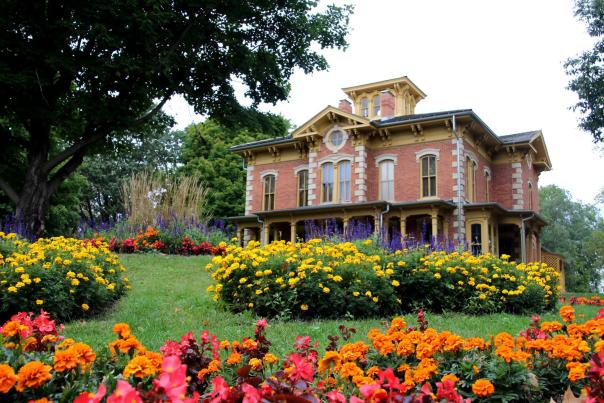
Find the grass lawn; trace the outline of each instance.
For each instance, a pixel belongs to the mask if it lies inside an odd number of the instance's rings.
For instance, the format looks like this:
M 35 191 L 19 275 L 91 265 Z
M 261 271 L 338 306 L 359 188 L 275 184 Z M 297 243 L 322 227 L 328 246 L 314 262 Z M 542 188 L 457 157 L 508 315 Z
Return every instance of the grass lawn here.
M 197 337 L 202 329 L 207 329 L 220 339 L 239 340 L 245 336 L 252 336 L 256 318 L 248 314 L 237 315 L 220 310 L 206 291 L 212 280 L 204 269 L 209 257 L 164 256 L 148 254 L 144 255 L 121 255 L 122 262 L 128 269 L 128 275 L 133 289 L 110 310 L 103 315 L 90 320 L 71 322 L 65 326 L 65 335 L 90 344 L 95 350 L 99 350 L 115 337 L 111 330 L 115 322 L 127 322 L 131 327 L 133 332 L 146 347 L 157 351 L 166 339 L 179 340 L 181 335 L 192 330 Z M 269 321 L 268 337 L 273 343 L 273 352 L 280 354 L 290 351 L 296 335 L 308 335 L 320 342 L 319 347 L 327 345 L 327 336 L 337 334 L 337 328 L 341 324 L 358 329 L 355 339 L 365 339 L 368 329 L 381 326 L 382 319 L 372 320 L 326 320 L 306 322 L 295 321 L 285 322 Z M 473 316 L 452 313 L 440 315 L 426 314 L 431 326 L 439 330 L 449 330 L 465 337 L 474 336 L 488 337 L 493 334 L 505 331 L 515 335 L 530 323 L 530 316 L 519 316 L 504 314 Z M 597 312 L 597 307 L 587 306 L 576 306 L 577 314 L 590 318 Z M 558 320 L 557 312 L 542 315 L 543 320 Z M 414 323 L 416 318 L 412 315 L 406 315 L 407 323 Z

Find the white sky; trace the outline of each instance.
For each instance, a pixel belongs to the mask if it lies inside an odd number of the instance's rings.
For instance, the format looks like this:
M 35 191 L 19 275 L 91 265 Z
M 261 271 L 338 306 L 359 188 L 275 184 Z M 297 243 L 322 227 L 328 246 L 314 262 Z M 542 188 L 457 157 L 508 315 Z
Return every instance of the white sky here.
M 358 0 L 350 23 L 349 48 L 344 52 L 324 51 L 331 69 L 307 77 L 301 72 L 293 75 L 290 100 L 274 105 L 263 105 L 261 109 L 281 114 L 299 126 L 328 104 L 336 106 L 344 96 L 340 88 L 407 75 L 428 96 L 416 106 L 416 113 L 471 108 L 499 135 L 538 129 L 543 130 L 553 167 L 552 171 L 542 173 L 539 185 L 555 184 L 571 191 L 573 197 L 590 203 L 604 185 L 604 153 L 595 149 L 588 134 L 577 129 L 577 114 L 568 108 L 576 102 L 575 94 L 565 89 L 569 80 L 564 71 L 563 62 L 569 57 L 591 47 L 592 39 L 587 35 L 584 25 L 573 16 L 573 0 L 515 0 L 499 1 L 471 0 Z M 176 116 L 178 129 L 202 120 L 182 99 L 175 99 L 166 105 L 166 112 Z

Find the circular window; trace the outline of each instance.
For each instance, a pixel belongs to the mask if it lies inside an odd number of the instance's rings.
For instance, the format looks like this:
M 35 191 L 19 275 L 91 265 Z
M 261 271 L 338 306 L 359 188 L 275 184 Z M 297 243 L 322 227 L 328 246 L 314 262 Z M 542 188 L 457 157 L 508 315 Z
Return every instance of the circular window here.
M 344 132 L 341 130 L 335 130 L 337 131 L 333 131 L 330 135 L 330 139 L 329 140 L 332 145 L 336 147 L 340 146 L 344 141 Z

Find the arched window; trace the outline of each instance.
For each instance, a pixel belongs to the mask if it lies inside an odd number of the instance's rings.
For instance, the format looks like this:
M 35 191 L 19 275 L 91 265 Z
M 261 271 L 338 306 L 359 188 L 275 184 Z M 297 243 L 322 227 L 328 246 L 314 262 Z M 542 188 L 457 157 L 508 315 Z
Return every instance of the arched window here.
M 379 163 L 379 181 L 380 185 L 379 192 L 379 196 L 380 200 L 390 201 L 394 200 L 394 160 L 385 160 Z
M 331 163 L 326 163 L 322 165 L 322 202 L 326 203 L 333 201 L 334 177 L 334 168 L 333 163 L 329 162 Z
M 264 193 L 263 202 L 263 211 L 269 211 L 274 210 L 275 196 L 275 175 L 270 174 L 263 177 L 263 195 Z
M 436 197 L 436 155 L 426 155 L 421 158 L 421 195 L 423 198 L 428 197 Z
M 339 202 L 349 202 L 351 199 L 351 169 L 350 161 L 341 161 L 338 165 L 339 187 Z
M 308 170 L 302 170 L 297 173 L 298 191 L 298 206 L 301 207 L 308 206 Z
M 381 110 L 380 100 L 380 96 L 378 95 L 377 95 L 373 97 L 373 115 L 376 116 L 380 116 Z
M 465 176 L 466 182 L 465 191 L 466 201 L 474 202 L 476 199 L 475 185 L 476 165 L 475 161 L 468 157 L 466 159 Z
M 531 210 L 533 209 L 533 190 L 532 183 L 530 182 L 528 182 L 528 209 Z
M 366 117 L 370 116 L 369 115 L 369 101 L 367 98 L 363 98 L 361 101 L 361 116 Z

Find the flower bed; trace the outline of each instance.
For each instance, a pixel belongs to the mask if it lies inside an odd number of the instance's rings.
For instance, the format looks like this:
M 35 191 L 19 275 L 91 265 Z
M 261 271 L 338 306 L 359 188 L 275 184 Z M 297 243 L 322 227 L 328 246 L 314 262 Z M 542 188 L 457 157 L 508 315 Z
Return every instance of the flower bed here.
M 260 316 L 298 318 L 325 318 L 386 316 L 400 312 L 408 312 L 421 307 L 433 311 L 461 311 L 474 314 L 497 312 L 539 312 L 555 306 L 558 289 L 558 274 L 555 269 L 539 263 L 525 265 L 511 262 L 504 256 L 500 258 L 491 255 L 473 256 L 468 253 L 429 252 L 425 249 L 390 252 L 373 245 L 371 240 L 355 243 L 348 242 L 336 243 L 325 242 L 317 239 L 304 243 L 291 244 L 280 241 L 261 247 L 253 241 L 245 247 L 227 246 L 226 256 L 216 256 L 206 268 L 217 282 L 209 288 L 215 300 L 223 302 L 229 309 L 236 312 L 250 310 Z
M 242 340 L 219 340 L 204 330 L 198 338 L 190 332 L 179 341 L 166 341 L 160 352 L 147 351 L 125 322 L 112 327 L 116 337 L 104 353 L 96 353 L 84 343 L 62 337 L 60 327 L 44 313 L 37 317 L 22 312 L 0 327 L 3 341 L 0 351 L 0 399 L 10 401 L 56 401 L 99 402 L 106 397 L 108 403 L 149 401 L 188 402 L 246 402 L 279 401 L 379 402 L 394 401 L 416 402 L 449 401 L 548 401 L 559 398 L 570 389 L 574 394 L 583 393 L 593 402 L 604 400 L 604 308 L 596 317 L 581 324 L 575 323 L 573 307 L 565 306 L 559 311 L 564 322 L 541 322 L 537 316 L 528 328 L 517 337 L 502 332 L 487 340 L 480 338 L 463 338 L 447 331 L 439 332 L 429 327 L 425 316 L 420 311 L 417 326 L 410 327 L 400 318 L 394 318 L 386 328 L 370 330 L 367 341 L 349 342 L 353 330 L 341 326 L 341 336 L 332 336 L 325 347 L 305 336 L 296 336 L 291 353 L 279 358 L 270 352 L 271 343 L 265 336 L 266 320 L 258 321 L 253 336 Z
M 108 246 L 112 252 L 128 254 L 142 252 L 158 252 L 167 254 L 188 255 L 221 255 L 225 253 L 226 242 L 222 241 L 215 245 L 207 240 L 198 241 L 191 238 L 187 235 L 180 235 L 176 236 L 150 226 L 143 230 L 139 230 L 136 235 L 120 239 L 115 235 L 110 235 Z M 105 238 L 101 236 L 97 233 L 95 239 L 103 241 Z
M 594 295 L 589 297 L 579 296 L 571 296 L 567 297 L 563 296 L 559 297 L 559 302 L 563 303 L 567 303 L 571 305 L 585 305 L 600 306 L 604 306 L 604 298 L 598 295 Z
M 22 310 L 38 310 L 42 308 L 61 320 L 78 318 L 100 312 L 118 299 L 129 287 L 127 278 L 122 275 L 127 270 L 121 265 L 117 256 L 110 252 L 106 243 L 97 241 L 84 241 L 65 237 L 41 238 L 32 243 L 20 240 L 13 234 L 0 233 L 0 318 L 5 319 Z

